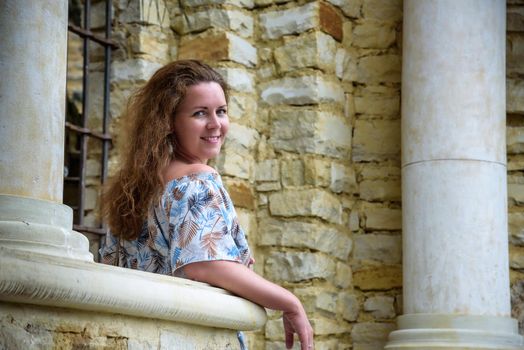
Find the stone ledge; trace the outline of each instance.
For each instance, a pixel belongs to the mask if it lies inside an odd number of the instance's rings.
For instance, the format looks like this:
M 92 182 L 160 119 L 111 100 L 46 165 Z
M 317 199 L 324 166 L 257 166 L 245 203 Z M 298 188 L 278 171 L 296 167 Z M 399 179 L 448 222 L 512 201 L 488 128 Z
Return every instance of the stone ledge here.
M 267 320 L 264 309 L 257 305 L 221 289 L 212 287 L 205 284 L 183 279 L 89 262 L 85 262 L 64 258 L 58 258 L 30 252 L 16 251 L 0 247 L 0 301 L 41 305 L 127 315 L 173 321 L 211 327 L 239 330 L 254 330 L 263 326 Z

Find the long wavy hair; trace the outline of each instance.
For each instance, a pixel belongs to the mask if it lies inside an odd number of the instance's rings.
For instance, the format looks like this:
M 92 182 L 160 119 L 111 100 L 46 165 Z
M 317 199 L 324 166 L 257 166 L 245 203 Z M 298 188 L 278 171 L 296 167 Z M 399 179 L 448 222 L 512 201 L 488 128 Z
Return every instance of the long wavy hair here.
M 146 219 L 149 209 L 158 203 L 164 188 L 163 171 L 174 158 L 192 159 L 191 154 L 178 146 L 174 133 L 174 121 L 177 108 L 184 98 L 188 87 L 204 82 L 216 82 L 222 87 L 227 101 L 228 87 L 221 75 L 206 64 L 193 60 L 182 60 L 169 63 L 155 72 L 148 82 L 130 97 L 123 119 L 126 129 L 125 143 L 121 151 L 121 161 L 119 170 L 110 180 L 102 192 L 101 209 L 102 216 L 106 221 L 112 234 L 129 240 L 137 238 Z

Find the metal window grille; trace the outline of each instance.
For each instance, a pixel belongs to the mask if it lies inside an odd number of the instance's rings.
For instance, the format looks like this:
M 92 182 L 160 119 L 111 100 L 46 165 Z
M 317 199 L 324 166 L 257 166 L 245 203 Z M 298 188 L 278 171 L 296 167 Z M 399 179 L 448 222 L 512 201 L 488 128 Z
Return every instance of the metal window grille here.
M 66 135 L 64 177 L 64 203 L 73 208 L 74 212 L 73 229 L 88 235 L 101 237 L 106 233 L 102 223 L 90 224 L 85 222 L 86 204 L 86 168 L 88 156 L 88 145 L 97 139 L 101 144 L 101 155 L 99 161 L 99 186 L 103 185 L 107 177 L 108 154 L 112 139 L 109 133 L 110 73 L 111 51 L 119 47 L 111 38 L 111 16 L 112 0 L 105 0 L 105 35 L 91 30 L 91 0 L 83 0 L 83 9 L 79 0 L 70 0 L 69 28 L 69 35 L 73 34 L 82 39 L 82 77 L 81 92 L 76 93 L 77 98 L 80 99 L 78 107 L 68 99 L 67 104 L 67 114 L 65 126 Z M 103 100 L 101 130 L 93 130 L 88 127 L 88 119 L 90 115 L 90 44 L 102 46 L 103 52 L 103 84 L 100 88 Z

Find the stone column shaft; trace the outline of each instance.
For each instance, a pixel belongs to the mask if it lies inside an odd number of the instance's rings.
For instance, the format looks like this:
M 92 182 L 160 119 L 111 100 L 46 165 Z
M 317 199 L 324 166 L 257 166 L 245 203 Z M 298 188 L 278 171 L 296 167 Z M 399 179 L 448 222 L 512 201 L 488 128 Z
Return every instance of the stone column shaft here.
M 2 36 L 0 43 L 0 67 L 2 75 L 0 82 L 0 194 L 7 194 L 35 198 L 62 203 L 63 175 L 65 88 L 67 61 L 67 1 L 15 1 L 5 0 L 0 3 L 0 32 Z
M 387 349 L 443 349 L 520 349 L 524 344 L 518 335 L 516 321 L 510 318 L 509 270 L 508 261 L 505 126 L 505 2 L 497 0 L 442 0 L 434 1 L 404 0 L 402 95 L 402 155 L 404 315 L 399 318 L 399 330 L 391 334 Z
M 45 0 L 1 0 L 0 5 L 0 71 L 1 75 L 0 86 L 0 246 L 58 256 L 64 256 L 92 261 L 87 239 L 82 235 L 72 230 L 72 209 L 62 204 L 65 102 L 67 34 L 67 1 Z

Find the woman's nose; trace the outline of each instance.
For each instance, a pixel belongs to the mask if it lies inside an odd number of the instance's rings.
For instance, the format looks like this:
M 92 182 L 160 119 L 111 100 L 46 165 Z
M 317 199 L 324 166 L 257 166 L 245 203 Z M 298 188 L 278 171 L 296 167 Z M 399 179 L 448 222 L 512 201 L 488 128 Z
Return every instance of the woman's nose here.
M 220 126 L 220 121 L 217 115 L 214 112 L 210 114 L 207 126 L 208 129 L 219 128 Z

